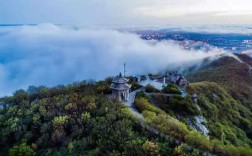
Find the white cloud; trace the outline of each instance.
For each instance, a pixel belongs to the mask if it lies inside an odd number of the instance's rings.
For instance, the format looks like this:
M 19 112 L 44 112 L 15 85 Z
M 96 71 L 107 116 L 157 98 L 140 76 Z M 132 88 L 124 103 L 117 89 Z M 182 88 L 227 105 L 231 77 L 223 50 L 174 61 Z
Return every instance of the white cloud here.
M 51 85 L 64 84 L 91 78 L 100 79 L 118 74 L 123 68 L 123 62 L 127 62 L 128 74 L 155 72 L 168 68 L 172 68 L 183 65 L 185 63 L 198 64 L 203 58 L 216 55 L 220 53 L 219 51 L 215 52 L 187 51 L 180 49 L 174 42 L 162 42 L 146 41 L 142 40 L 136 35 L 127 33 L 119 32 L 115 30 L 101 29 L 75 29 L 57 26 L 49 24 L 44 24 L 36 26 L 28 26 L 14 27 L 5 31 L 1 29 L 0 42 L 0 95 L 11 94 L 15 89 L 24 88 L 30 85 Z

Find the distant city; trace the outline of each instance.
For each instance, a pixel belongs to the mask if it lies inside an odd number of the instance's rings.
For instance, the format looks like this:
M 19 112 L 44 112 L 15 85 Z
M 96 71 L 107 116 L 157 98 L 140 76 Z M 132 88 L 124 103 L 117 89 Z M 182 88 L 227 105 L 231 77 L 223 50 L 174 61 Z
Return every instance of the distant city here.
M 251 51 L 252 47 L 252 35 L 250 34 L 220 34 L 204 33 L 182 32 L 175 32 L 167 30 L 154 31 L 150 30 L 152 31 L 138 31 L 136 32 L 142 39 L 147 40 L 171 40 L 178 41 L 179 44 L 182 48 L 190 50 L 202 50 L 207 51 L 211 50 L 215 48 L 220 48 L 224 50 L 229 51 L 236 53 L 242 53 L 242 52 L 246 53 L 247 51 Z

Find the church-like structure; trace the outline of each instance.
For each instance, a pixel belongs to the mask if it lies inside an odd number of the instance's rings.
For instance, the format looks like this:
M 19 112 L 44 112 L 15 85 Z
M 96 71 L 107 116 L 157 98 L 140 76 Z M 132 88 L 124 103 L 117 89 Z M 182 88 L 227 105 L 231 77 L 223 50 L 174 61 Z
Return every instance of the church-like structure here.
M 131 86 L 131 85 L 127 83 L 129 80 L 123 77 L 121 73 L 119 75 L 114 78 L 110 87 L 112 90 L 112 98 L 116 100 L 117 101 L 121 102 L 122 101 L 128 101 L 129 99 L 129 94 Z

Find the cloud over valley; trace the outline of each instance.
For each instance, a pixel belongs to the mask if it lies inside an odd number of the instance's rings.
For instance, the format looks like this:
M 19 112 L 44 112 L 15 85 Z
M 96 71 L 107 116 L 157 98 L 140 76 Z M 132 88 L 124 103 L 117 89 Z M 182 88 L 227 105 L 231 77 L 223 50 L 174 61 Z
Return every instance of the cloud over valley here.
M 11 93 L 20 88 L 26 88 L 31 85 L 43 85 L 52 86 L 60 84 L 65 84 L 86 79 L 92 79 L 99 80 L 109 76 L 117 75 L 123 68 L 123 63 L 126 62 L 127 66 L 127 73 L 133 75 L 141 73 L 158 72 L 167 69 L 173 69 L 188 64 L 200 64 L 203 58 L 215 56 L 221 53 L 220 51 L 211 52 L 195 51 L 188 51 L 181 48 L 173 41 L 166 41 L 162 42 L 152 41 L 147 41 L 140 39 L 137 35 L 126 32 L 108 29 L 92 29 L 82 28 L 78 29 L 48 24 L 40 24 L 42 25 L 9 27 L 0 27 L 0 95 L 6 95 Z

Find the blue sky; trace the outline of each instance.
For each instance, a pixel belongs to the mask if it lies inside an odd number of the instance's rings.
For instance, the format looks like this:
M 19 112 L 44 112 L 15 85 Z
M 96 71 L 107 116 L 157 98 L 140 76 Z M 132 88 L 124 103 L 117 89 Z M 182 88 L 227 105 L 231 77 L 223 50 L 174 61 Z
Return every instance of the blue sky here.
M 252 0 L 175 0 L 177 1 L 171 0 L 0 0 L 0 24 L 30 24 L 49 23 L 73 25 L 115 27 L 146 26 L 181 25 L 204 24 L 223 24 L 227 25 L 232 24 L 252 24 Z

